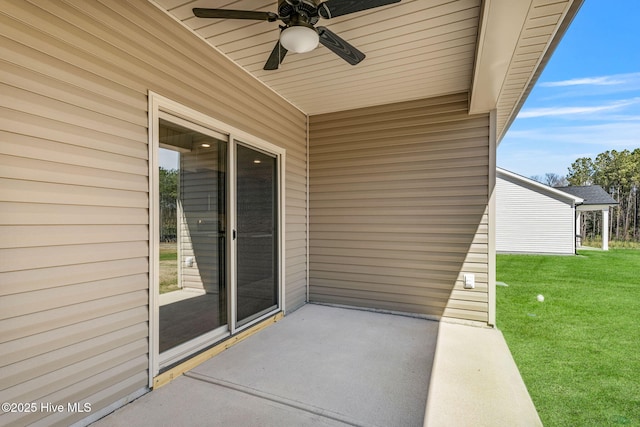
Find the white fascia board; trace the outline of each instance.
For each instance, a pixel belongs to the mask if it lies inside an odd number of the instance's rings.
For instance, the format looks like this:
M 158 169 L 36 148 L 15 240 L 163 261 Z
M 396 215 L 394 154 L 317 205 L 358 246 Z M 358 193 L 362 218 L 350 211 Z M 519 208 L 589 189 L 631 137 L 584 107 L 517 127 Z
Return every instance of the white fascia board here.
M 615 204 L 589 204 L 585 205 L 583 204 L 576 207 L 578 211 L 584 212 L 587 211 L 592 211 L 609 210 L 609 208 L 617 205 L 617 203 Z
M 469 114 L 487 113 L 497 107 L 497 102 L 528 15 L 533 0 L 485 0 L 483 4 L 474 69 L 470 100 Z
M 583 203 L 584 199 L 564 192 L 555 188 L 549 186 L 501 168 L 497 167 L 496 169 L 497 173 L 497 176 L 503 175 L 530 187 L 533 187 L 545 192 L 567 200 L 577 205 Z

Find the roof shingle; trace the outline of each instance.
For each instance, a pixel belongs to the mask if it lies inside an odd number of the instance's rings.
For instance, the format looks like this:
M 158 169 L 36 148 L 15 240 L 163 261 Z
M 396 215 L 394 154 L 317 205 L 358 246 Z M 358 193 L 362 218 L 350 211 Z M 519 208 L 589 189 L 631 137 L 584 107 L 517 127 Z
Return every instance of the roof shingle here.
M 616 205 L 618 204 L 600 185 L 592 185 L 588 186 L 576 186 L 556 187 L 556 189 L 564 192 L 584 199 L 583 205 Z

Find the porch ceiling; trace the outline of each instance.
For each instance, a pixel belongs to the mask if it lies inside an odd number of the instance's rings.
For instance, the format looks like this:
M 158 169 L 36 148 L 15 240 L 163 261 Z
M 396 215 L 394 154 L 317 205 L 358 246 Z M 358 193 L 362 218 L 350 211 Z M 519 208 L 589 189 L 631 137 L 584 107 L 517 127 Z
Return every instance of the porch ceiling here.
M 407 0 L 391 5 L 319 22 L 368 55 L 362 63 L 352 67 L 321 45 L 309 54 L 288 54 L 279 70 L 264 71 L 263 66 L 279 35 L 278 22 L 208 19 L 195 18 L 191 8 L 199 7 L 270 11 L 277 11 L 277 0 L 154 0 L 156 4 L 305 113 L 311 115 L 431 97 L 452 93 L 470 92 L 471 113 L 485 112 L 498 107 L 498 137 L 502 135 L 519 108 L 545 57 L 575 12 L 580 0 Z

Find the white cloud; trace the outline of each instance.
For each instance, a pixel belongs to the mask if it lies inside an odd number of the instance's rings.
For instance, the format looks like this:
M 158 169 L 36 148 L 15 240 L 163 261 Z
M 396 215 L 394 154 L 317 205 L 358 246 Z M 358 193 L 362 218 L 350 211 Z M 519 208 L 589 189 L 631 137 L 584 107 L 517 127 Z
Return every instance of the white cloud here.
M 640 99 L 635 98 L 633 99 L 610 102 L 608 104 L 593 106 L 554 107 L 530 108 L 522 110 L 518 115 L 517 118 L 522 119 L 526 118 L 547 117 L 561 116 L 596 113 L 618 109 L 640 102 Z
M 501 142 L 498 148 L 498 164 L 507 169 L 526 176 L 543 175 L 548 172 L 552 172 L 564 175 L 572 162 L 581 157 L 587 157 L 594 158 L 597 154 L 614 149 L 619 151 L 626 149 L 633 150 L 640 147 L 640 121 L 620 121 L 616 122 L 594 124 L 583 126 L 561 126 L 556 124 L 514 129 L 510 130 Z
M 525 176 L 540 175 L 549 172 L 565 174 L 572 162 L 581 157 L 594 157 L 598 154 L 612 149 L 619 150 L 640 148 L 640 72 L 624 74 L 614 74 L 607 76 L 595 76 L 543 83 L 539 82 L 536 86 L 547 86 L 541 90 L 535 91 L 520 112 L 513 124 L 500 144 L 498 151 L 498 164 Z
M 610 106 L 576 107 L 557 107 L 537 108 L 527 109 L 520 112 L 517 117 L 519 119 L 541 117 L 568 115 L 583 114 L 599 112 L 613 109 L 619 106 Z
M 543 87 L 560 87 L 584 85 L 602 86 L 619 85 L 626 85 L 637 82 L 640 78 L 640 73 L 629 73 L 625 74 L 619 74 L 606 76 L 579 78 L 552 82 L 541 82 L 539 85 Z
M 523 129 L 510 130 L 505 136 L 504 141 L 520 142 L 529 145 L 538 146 L 542 144 L 549 144 L 556 150 L 566 149 L 572 145 L 585 147 L 593 145 L 597 146 L 596 150 L 605 151 L 609 149 L 632 149 L 640 147 L 640 122 L 622 121 L 582 126 L 566 126 L 552 125 Z

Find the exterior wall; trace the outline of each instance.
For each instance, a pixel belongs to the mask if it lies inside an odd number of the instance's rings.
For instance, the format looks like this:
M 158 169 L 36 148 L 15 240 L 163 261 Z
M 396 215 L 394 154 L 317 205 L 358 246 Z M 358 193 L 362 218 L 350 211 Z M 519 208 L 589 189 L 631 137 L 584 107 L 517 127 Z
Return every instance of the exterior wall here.
M 489 115 L 468 116 L 467 93 L 322 115 L 310 116 L 310 301 L 351 305 L 422 314 L 438 318 L 443 317 L 488 322 L 488 230 L 487 221 L 489 162 Z M 475 273 L 476 289 L 462 290 L 463 273 Z
M 286 309 L 291 310 L 305 303 L 306 291 L 306 117 L 148 2 L 70 0 L 66 2 L 4 0 L 0 17 L 0 54 L 3 60 L 0 76 L 0 255 L 0 402 L 89 402 L 94 413 L 148 386 L 148 332 L 149 252 L 147 95 L 150 90 L 287 149 Z M 0 414 L 1 425 L 25 425 L 39 420 L 45 425 L 66 425 L 88 416 L 84 413 Z
M 573 205 L 570 201 L 545 192 L 502 174 L 498 173 L 496 188 L 497 193 L 496 234 L 496 251 L 506 253 L 575 254 L 575 223 Z

